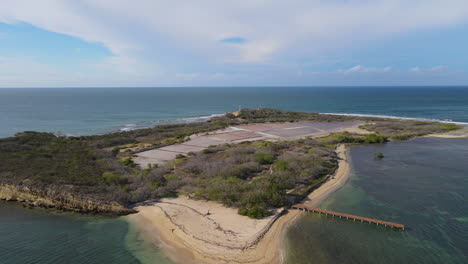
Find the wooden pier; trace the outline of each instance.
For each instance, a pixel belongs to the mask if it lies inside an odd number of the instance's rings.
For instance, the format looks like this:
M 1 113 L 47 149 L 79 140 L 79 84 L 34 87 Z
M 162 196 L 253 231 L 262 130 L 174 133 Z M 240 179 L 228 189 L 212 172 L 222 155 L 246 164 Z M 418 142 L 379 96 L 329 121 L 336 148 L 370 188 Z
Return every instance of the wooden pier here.
M 363 217 L 347 214 L 332 211 L 321 209 L 309 207 L 305 206 L 301 204 L 297 204 L 292 206 L 293 209 L 301 210 L 303 211 L 316 213 L 328 215 L 336 217 L 348 219 L 352 219 L 353 221 L 357 221 L 370 223 L 387 227 L 395 228 L 403 230 L 405 230 L 405 225 L 401 224 L 384 221 L 379 220 L 370 218 Z

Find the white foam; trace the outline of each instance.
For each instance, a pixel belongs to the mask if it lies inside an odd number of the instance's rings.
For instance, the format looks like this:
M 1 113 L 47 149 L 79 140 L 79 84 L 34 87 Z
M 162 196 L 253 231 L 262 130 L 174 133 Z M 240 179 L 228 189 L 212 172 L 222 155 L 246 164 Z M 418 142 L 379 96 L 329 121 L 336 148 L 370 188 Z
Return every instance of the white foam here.
M 367 117 L 373 117 L 380 118 L 395 119 L 406 120 L 425 121 L 429 121 L 433 122 L 446 123 L 462 125 L 468 125 L 468 123 L 466 122 L 461 122 L 453 121 L 448 119 L 446 120 L 436 119 L 422 118 L 408 117 L 404 117 L 385 115 L 381 115 L 365 114 L 345 113 L 323 113 L 321 114 L 336 115 L 346 116 Z
M 212 118 L 220 116 L 222 116 L 225 114 L 212 114 L 207 116 L 189 117 L 172 119 L 162 120 L 157 120 L 145 122 L 143 122 L 139 124 L 132 124 L 134 123 L 124 125 L 123 127 L 118 130 L 120 131 L 129 131 L 139 129 L 148 128 L 152 127 L 156 125 L 165 124 L 169 124 L 188 123 L 202 121 L 206 121 Z
M 225 114 L 210 114 L 212 115 L 205 116 L 193 117 L 181 118 L 175 119 L 185 122 L 192 122 L 204 120 L 208 120 L 215 117 L 223 116 Z

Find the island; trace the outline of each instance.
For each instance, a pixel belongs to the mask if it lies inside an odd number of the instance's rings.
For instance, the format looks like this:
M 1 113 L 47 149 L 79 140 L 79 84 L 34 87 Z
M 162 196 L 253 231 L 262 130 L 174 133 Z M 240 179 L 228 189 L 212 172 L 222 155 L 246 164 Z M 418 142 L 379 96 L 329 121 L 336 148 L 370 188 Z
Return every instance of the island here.
M 89 214 L 123 215 L 149 239 L 160 246 L 172 260 L 182 263 L 274 263 L 282 261 L 281 243 L 284 230 L 301 212 L 289 209 L 292 204 L 300 203 L 313 207 L 346 182 L 349 170 L 345 147 L 350 144 L 383 144 L 388 141 L 403 140 L 424 136 L 456 138 L 468 136 L 467 128 L 453 123 L 295 112 L 272 109 L 242 109 L 204 122 L 162 125 L 150 128 L 90 136 L 69 137 L 30 131 L 18 133 L 13 137 L 0 139 L 0 199 L 21 202 L 27 207 L 43 207 Z

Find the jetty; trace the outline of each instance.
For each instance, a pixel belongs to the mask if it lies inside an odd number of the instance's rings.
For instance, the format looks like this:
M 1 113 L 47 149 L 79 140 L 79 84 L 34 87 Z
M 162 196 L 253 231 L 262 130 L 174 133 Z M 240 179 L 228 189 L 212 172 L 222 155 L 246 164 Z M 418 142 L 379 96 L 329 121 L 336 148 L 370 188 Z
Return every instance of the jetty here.
M 305 206 L 301 204 L 297 204 L 290 207 L 297 210 L 302 210 L 302 211 L 314 213 L 323 214 L 346 219 L 351 219 L 355 221 L 365 222 L 373 224 L 380 225 L 387 227 L 395 228 L 403 230 L 405 230 L 405 225 L 396 223 L 379 220 L 365 217 L 358 216 L 342 213 L 332 211 Z

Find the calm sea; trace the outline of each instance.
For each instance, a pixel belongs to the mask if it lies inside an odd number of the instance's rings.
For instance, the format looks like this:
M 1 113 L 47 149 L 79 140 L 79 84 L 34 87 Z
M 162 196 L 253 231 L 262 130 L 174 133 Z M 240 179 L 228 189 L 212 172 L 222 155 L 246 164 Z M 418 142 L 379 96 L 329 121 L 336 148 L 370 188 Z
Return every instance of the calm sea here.
M 286 87 L 200 88 L 142 88 L 56 89 L 0 89 L 0 137 L 11 136 L 20 131 L 31 130 L 77 135 L 99 133 L 145 127 L 168 122 L 185 122 L 205 119 L 210 116 L 236 110 L 240 107 L 257 108 L 258 106 L 300 111 L 334 113 L 342 113 L 365 114 L 434 119 L 468 122 L 468 87 L 316 87 Z
M 92 264 L 114 263 L 123 264 L 153 263 L 162 264 L 172 263 L 158 250 L 141 238 L 134 228 L 121 218 L 115 218 L 87 216 L 70 213 L 50 211 L 38 208 L 32 209 L 25 209 L 18 203 L 0 201 L 0 263 L 5 264 L 81 264 L 85 263 Z
M 468 227 L 468 140 L 417 139 L 408 142 L 390 143 L 386 145 L 355 147 L 351 150 L 353 174 L 348 184 L 323 203 L 320 207 L 402 223 L 412 227 L 406 232 L 392 232 L 371 226 L 311 215 L 302 218 L 289 232 L 288 251 L 289 263 L 467 263 Z M 132 129 L 166 123 L 206 120 L 210 116 L 236 110 L 240 107 L 255 108 L 259 106 L 301 111 L 395 116 L 468 122 L 468 87 L 357 87 L 257 88 L 156 88 L 42 89 L 0 89 L 0 137 L 11 136 L 20 131 L 31 130 L 77 135 L 90 134 Z M 143 239 L 123 219 L 83 216 L 74 214 L 25 209 L 14 203 L 0 202 L 0 263 L 171 263 L 159 251 Z M 373 160 L 373 153 L 378 151 L 386 154 L 384 160 Z
M 410 228 L 406 231 L 397 231 L 372 225 L 311 214 L 301 218 L 289 231 L 287 251 L 289 263 L 294 264 L 328 263 L 385 264 L 419 263 L 424 264 L 459 264 L 468 263 L 468 139 L 437 139 L 422 138 L 404 142 L 394 142 L 383 145 L 359 146 L 350 148 L 352 173 L 348 183 L 319 206 L 321 208 L 405 224 Z M 383 152 L 386 158 L 379 160 L 374 158 L 374 152 Z

